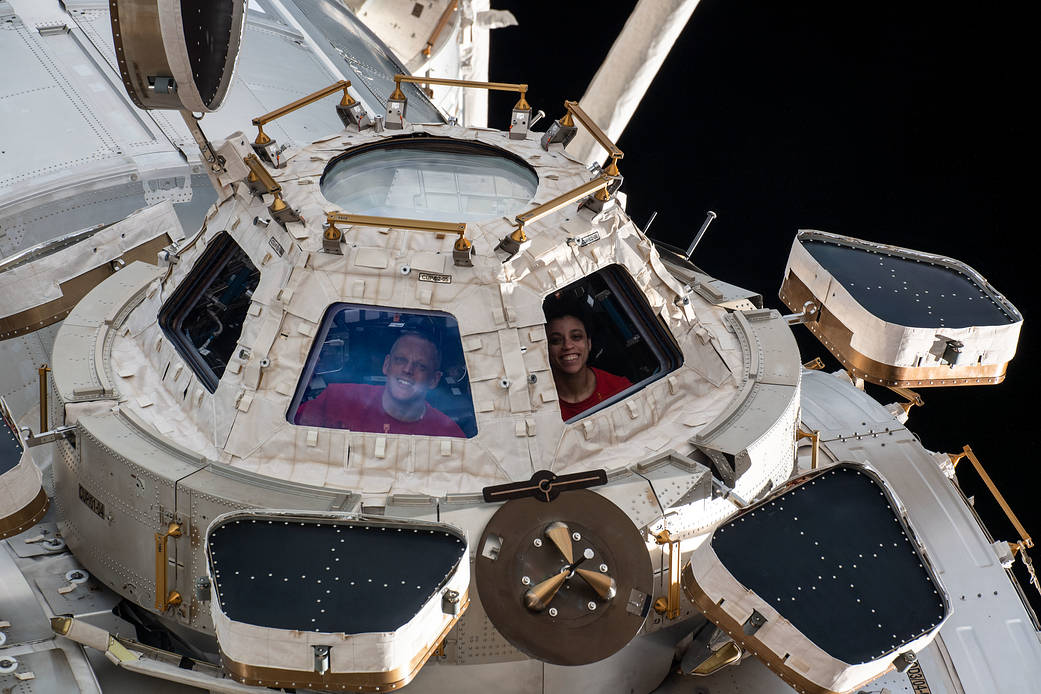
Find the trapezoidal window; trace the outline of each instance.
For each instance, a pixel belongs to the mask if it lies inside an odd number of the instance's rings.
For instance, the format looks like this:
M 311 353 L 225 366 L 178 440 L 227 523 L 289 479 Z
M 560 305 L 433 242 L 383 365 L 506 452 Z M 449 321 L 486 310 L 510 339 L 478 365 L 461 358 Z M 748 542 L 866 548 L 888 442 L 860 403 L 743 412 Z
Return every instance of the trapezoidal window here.
M 473 437 L 477 430 L 466 367 L 456 318 L 446 313 L 337 303 L 327 310 L 307 360 L 286 419 L 295 424 L 376 433 L 436 436 Z
M 583 278 L 548 296 L 544 301 L 549 358 L 563 420 L 570 422 L 609 406 L 673 371 L 682 364 L 682 353 L 661 318 L 653 313 L 645 297 L 625 269 L 618 265 L 612 265 Z
M 211 393 L 215 391 L 237 344 L 253 293 L 259 283 L 260 273 L 248 257 L 226 231 L 213 238 L 195 265 L 160 310 L 158 320 L 161 329 L 201 382 Z

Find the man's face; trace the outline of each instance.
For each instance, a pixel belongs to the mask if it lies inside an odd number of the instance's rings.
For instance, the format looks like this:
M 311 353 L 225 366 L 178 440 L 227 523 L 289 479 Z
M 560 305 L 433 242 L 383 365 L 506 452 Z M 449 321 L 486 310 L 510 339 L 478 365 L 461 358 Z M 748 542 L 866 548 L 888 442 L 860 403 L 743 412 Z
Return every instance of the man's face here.
M 425 399 L 426 393 L 437 385 L 441 377 L 441 373 L 438 369 L 435 346 L 429 341 L 419 336 L 407 335 L 398 339 L 391 351 L 385 358 L 382 371 L 387 378 L 387 391 L 392 398 L 402 403 L 409 403 Z
M 581 321 L 573 316 L 564 316 L 551 320 L 547 326 L 550 363 L 553 370 L 567 374 L 575 374 L 580 372 L 585 368 L 591 348 L 591 342 Z

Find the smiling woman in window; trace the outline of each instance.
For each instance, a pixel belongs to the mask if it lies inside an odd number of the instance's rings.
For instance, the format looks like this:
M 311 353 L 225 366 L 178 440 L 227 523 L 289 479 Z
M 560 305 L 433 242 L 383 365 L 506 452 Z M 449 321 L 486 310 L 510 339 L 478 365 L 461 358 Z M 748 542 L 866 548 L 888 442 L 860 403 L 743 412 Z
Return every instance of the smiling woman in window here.
M 562 417 L 566 421 L 633 385 L 627 377 L 615 375 L 589 365 L 588 361 L 592 348 L 588 320 L 580 307 L 558 306 L 547 322 L 547 334 L 549 349 L 550 364 L 556 385 Z

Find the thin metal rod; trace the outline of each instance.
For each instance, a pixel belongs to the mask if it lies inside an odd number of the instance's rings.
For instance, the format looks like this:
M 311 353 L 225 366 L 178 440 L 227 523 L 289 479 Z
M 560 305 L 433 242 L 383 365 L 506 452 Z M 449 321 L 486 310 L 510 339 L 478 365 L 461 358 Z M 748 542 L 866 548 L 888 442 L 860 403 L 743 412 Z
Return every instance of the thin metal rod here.
M 612 160 L 622 159 L 624 154 L 591 117 L 583 110 L 578 102 L 566 100 L 564 103 L 565 107 L 570 114 L 580 122 L 593 138 L 605 149 Z
M 647 235 L 648 231 L 658 215 L 658 211 L 653 211 L 645 226 L 642 231 L 643 235 Z
M 48 431 L 48 386 L 47 373 L 52 370 L 45 364 L 38 368 L 39 380 L 40 421 L 40 433 Z
M 433 47 L 438 37 L 443 30 L 452 14 L 455 12 L 458 6 L 458 0 L 451 0 L 440 17 L 438 22 L 426 43 L 426 45 L 422 52 L 424 56 L 430 58 Z
M 1028 548 L 1034 547 L 1033 540 L 998 489 L 995 484 L 974 453 L 969 445 L 965 445 L 962 452 L 958 454 L 950 454 L 950 458 L 955 465 L 963 458 L 967 458 L 971 463 L 1019 534 L 1023 544 Z
M 691 243 L 688 247 L 686 252 L 686 256 L 689 261 L 696 247 L 699 243 L 713 220 L 718 216 L 716 212 L 709 210 L 706 215 L 706 217 L 697 233 Z
M 416 77 L 397 73 L 394 77 L 396 83 L 406 82 L 405 83 L 449 86 L 453 86 L 525 93 L 528 91 L 528 84 L 522 84 L 474 81 L 446 78 L 424 77 L 420 76 Z
M 609 176 L 601 176 L 553 199 L 537 206 L 515 217 L 516 221 L 522 225 L 531 223 L 554 212 L 571 203 L 586 197 L 599 190 L 606 189 L 611 180 Z

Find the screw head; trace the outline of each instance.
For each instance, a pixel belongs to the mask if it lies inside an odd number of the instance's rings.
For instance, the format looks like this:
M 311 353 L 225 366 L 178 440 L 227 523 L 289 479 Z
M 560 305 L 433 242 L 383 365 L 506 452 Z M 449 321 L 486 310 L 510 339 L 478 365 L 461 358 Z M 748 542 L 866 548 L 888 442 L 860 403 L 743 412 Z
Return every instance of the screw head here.
M 593 601 L 589 601 L 587 604 L 587 608 L 591 611 L 595 611 L 597 608 L 597 604 Z
M 581 539 L 581 534 L 577 531 L 572 533 L 572 539 L 575 541 L 580 541 Z
M 599 569 L 602 573 L 606 573 L 608 571 L 608 567 L 605 563 L 601 563 L 599 567 Z
M 550 607 L 548 611 L 548 614 L 552 617 L 556 617 L 558 613 L 558 609 L 554 607 Z
M 533 541 L 534 546 L 537 547 L 541 547 L 543 543 L 542 542 L 541 538 L 535 538 Z
M 526 576 L 521 577 L 521 583 L 526 586 L 530 585 L 531 581 L 530 577 Z

